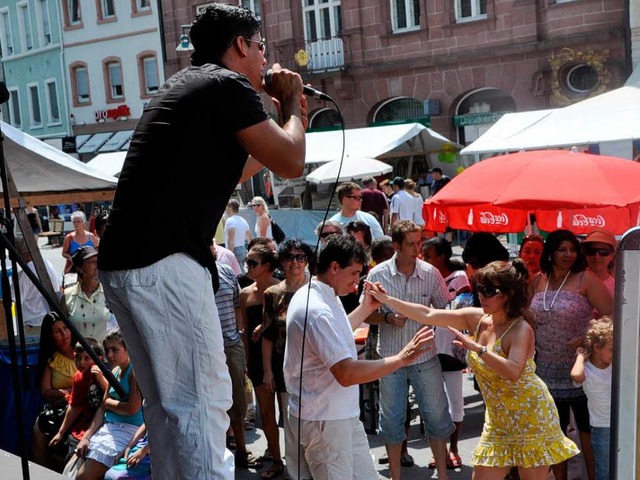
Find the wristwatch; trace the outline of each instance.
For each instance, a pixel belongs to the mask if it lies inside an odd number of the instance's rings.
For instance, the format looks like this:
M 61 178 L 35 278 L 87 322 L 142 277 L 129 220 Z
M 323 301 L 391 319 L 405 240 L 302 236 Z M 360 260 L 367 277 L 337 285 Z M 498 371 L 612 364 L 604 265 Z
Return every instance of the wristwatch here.
M 480 358 L 484 353 L 488 352 L 487 351 L 487 347 L 483 345 L 481 346 L 481 350 L 478 352 L 477 353 Z

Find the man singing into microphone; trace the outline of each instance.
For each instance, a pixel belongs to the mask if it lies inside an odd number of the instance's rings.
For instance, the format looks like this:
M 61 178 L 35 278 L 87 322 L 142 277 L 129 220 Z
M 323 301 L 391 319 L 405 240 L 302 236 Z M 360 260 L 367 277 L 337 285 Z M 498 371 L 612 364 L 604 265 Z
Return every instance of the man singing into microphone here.
M 267 93 L 276 99 L 281 126 L 270 120 L 257 93 L 264 89 L 262 77 L 266 62 L 260 23 L 248 8 L 214 3 L 198 15 L 191 28 L 192 66 L 175 74 L 160 89 L 140 117 L 122 170 L 106 231 L 100 246 L 99 268 L 107 299 L 123 331 L 145 400 L 145 420 L 148 426 L 154 479 L 233 479 L 233 458 L 225 448 L 225 432 L 230 422 L 226 413 L 232 403 L 231 386 L 225 359 L 221 330 L 213 293 L 218 277 L 209 247 L 226 204 L 236 185 L 259 171 L 264 165 L 279 176 L 292 179 L 301 175 L 304 168 L 306 107 L 300 75 L 275 66 Z

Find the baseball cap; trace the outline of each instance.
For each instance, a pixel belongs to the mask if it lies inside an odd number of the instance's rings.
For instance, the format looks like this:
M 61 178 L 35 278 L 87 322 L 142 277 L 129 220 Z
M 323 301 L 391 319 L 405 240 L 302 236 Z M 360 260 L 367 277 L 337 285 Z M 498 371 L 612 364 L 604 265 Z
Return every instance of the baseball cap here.
M 405 184 L 403 177 L 397 176 L 390 182 L 390 185 L 397 186 L 400 188 L 403 188 Z
M 97 250 L 91 246 L 82 246 L 73 254 L 71 259 L 73 265 L 76 269 L 82 266 L 82 265 L 85 260 L 98 255 Z
M 588 234 L 583 243 L 596 243 L 594 242 L 604 243 L 612 246 L 614 249 L 617 248 L 617 242 L 614 235 L 606 229 L 599 228 L 595 228 Z

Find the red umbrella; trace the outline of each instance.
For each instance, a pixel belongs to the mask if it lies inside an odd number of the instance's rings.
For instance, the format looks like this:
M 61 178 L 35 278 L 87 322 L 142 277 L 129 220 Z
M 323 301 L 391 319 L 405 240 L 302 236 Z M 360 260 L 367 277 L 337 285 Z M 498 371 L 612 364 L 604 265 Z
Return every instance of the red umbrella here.
M 564 227 L 578 234 L 587 233 L 596 226 L 621 234 L 638 223 L 640 179 L 640 164 L 626 159 L 559 150 L 540 150 L 503 155 L 482 161 L 464 170 L 425 204 L 423 212 L 427 221 L 427 228 L 442 232 L 447 225 L 451 228 L 502 233 L 523 231 L 530 213 L 535 213 L 539 227 L 548 231 Z

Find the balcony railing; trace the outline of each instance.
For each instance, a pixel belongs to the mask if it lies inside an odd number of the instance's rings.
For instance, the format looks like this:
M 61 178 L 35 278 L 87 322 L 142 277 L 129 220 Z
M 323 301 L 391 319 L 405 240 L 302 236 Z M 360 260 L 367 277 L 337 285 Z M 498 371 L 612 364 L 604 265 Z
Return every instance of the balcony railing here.
M 306 44 L 306 50 L 309 54 L 309 63 L 306 68 L 312 72 L 336 70 L 343 68 L 345 64 L 344 53 L 344 44 L 341 37 L 332 37 L 334 38 L 318 40 Z

